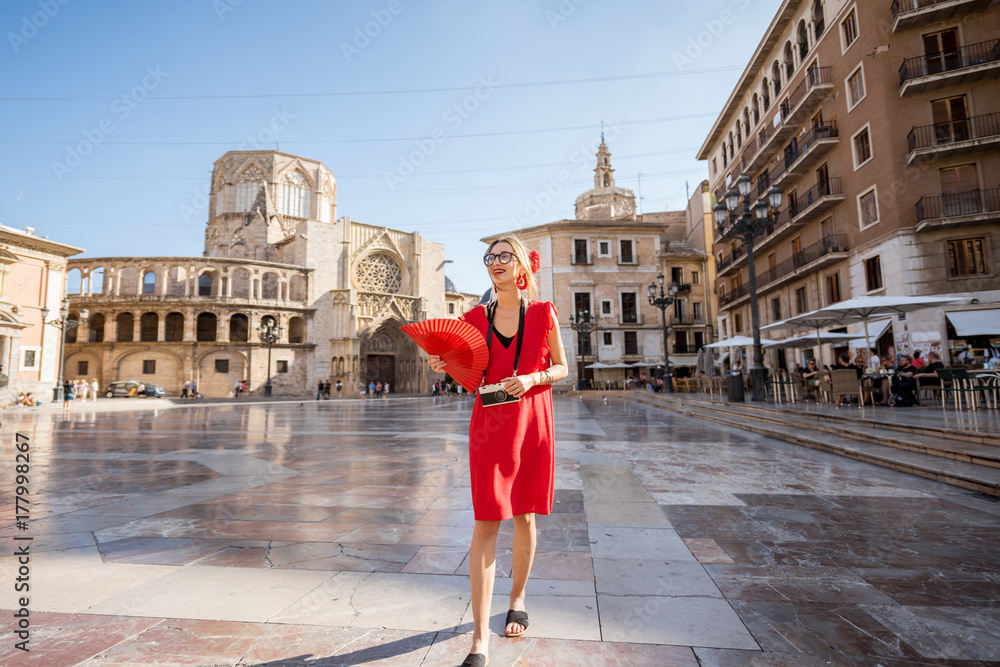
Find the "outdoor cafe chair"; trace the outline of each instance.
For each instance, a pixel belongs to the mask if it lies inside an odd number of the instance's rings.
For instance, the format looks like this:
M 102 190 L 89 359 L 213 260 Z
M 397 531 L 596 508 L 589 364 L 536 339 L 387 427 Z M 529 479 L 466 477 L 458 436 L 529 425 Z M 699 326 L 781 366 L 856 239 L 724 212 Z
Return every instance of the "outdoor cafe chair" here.
M 946 380 L 941 376 L 941 372 L 937 370 L 938 379 L 936 382 L 930 378 L 925 378 L 917 377 L 916 380 L 917 381 L 916 394 L 918 405 L 923 405 L 923 395 L 926 391 L 931 394 L 932 401 L 934 392 L 941 393 L 942 407 L 945 405 L 945 386 Z
M 954 395 L 956 409 L 961 409 L 962 397 L 965 396 L 966 406 L 974 410 L 978 408 L 980 403 L 980 398 L 985 399 L 986 407 L 995 407 L 995 401 L 991 402 L 991 398 L 995 397 L 995 388 L 980 382 L 977 378 L 972 377 L 966 368 L 951 368 L 938 371 L 942 376 L 942 380 L 949 379 L 953 382 L 950 389 Z
M 842 369 L 831 371 L 831 386 L 830 390 L 831 396 L 836 396 L 838 403 L 842 396 L 857 396 L 860 408 L 863 401 L 863 389 L 857 376 L 857 372 L 851 369 Z

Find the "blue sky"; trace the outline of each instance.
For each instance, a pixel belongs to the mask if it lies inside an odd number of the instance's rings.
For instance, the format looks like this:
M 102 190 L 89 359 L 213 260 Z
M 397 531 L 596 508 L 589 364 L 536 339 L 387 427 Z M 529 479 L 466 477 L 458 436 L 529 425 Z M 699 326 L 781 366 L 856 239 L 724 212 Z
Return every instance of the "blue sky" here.
M 338 214 L 367 223 L 415 231 L 446 245 L 451 277 L 460 289 L 480 292 L 484 283 L 480 236 L 572 216 L 574 197 L 592 187 L 593 151 L 604 120 L 618 185 L 641 191 L 643 212 L 684 208 L 686 182 L 693 186 L 707 176 L 707 166 L 694 156 L 777 8 L 779 0 L 707 0 L 703 2 L 560 0 L 486 2 L 191 0 L 148 2 L 36 0 L 4 2 L 0 13 L 0 222 L 13 227 L 33 226 L 40 235 L 85 248 L 88 256 L 201 255 L 207 210 L 204 193 L 213 162 L 228 150 L 273 146 L 274 123 L 280 149 L 323 161 L 339 178 Z

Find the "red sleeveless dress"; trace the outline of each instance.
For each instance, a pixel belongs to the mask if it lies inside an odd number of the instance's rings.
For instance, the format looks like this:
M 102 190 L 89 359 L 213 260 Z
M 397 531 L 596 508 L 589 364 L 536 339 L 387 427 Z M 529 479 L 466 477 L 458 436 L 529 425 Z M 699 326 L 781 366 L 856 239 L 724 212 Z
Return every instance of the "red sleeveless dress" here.
M 501 521 L 526 513 L 548 514 L 552 511 L 554 484 L 554 433 L 551 385 L 532 387 L 518 402 L 484 408 L 477 393 L 469 430 L 469 452 L 474 515 L 476 520 Z M 547 369 L 551 364 L 547 339 L 556 322 L 557 313 L 552 302 L 531 301 L 526 311 L 518 375 L 523 375 Z M 512 376 L 516 346 L 516 335 L 507 348 L 498 341 L 494 331 L 486 375 L 486 384 L 498 383 Z M 484 306 L 478 306 L 459 318 L 478 328 L 485 338 L 489 327 Z

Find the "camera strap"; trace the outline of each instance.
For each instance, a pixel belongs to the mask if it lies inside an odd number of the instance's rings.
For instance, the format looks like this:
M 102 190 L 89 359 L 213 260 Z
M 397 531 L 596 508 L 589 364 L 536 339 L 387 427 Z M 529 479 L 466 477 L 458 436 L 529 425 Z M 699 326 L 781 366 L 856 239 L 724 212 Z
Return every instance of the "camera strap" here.
M 520 303 L 518 329 L 515 348 L 515 356 L 513 374 L 516 375 L 518 366 L 522 343 L 525 314 L 525 302 L 521 298 Z M 487 306 L 487 318 L 489 323 L 486 341 L 487 348 L 490 349 L 494 328 L 494 318 L 497 306 L 497 302 L 494 302 L 491 309 Z M 486 371 L 484 368 L 483 377 L 483 382 L 485 385 L 486 377 Z

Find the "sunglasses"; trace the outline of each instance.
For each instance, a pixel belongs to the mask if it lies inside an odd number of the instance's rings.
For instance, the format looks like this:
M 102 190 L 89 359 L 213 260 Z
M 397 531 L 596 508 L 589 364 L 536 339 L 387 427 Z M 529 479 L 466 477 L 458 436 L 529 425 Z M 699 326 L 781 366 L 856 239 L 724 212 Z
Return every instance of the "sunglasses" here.
M 495 261 L 499 261 L 499 263 L 505 265 L 510 263 L 516 256 L 511 252 L 505 251 L 498 254 L 487 253 L 483 258 L 484 264 L 487 266 L 491 266 Z

